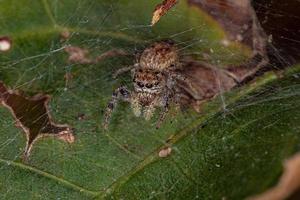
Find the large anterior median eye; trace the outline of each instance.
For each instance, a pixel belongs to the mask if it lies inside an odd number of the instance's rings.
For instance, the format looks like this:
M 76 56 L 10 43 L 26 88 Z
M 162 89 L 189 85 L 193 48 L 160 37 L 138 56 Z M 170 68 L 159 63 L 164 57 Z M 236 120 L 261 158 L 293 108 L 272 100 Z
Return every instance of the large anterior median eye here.
M 141 82 L 137 82 L 137 85 L 142 88 L 143 86 L 144 88 L 144 84 Z
M 146 84 L 147 89 L 148 88 L 152 88 L 154 86 L 151 84 Z

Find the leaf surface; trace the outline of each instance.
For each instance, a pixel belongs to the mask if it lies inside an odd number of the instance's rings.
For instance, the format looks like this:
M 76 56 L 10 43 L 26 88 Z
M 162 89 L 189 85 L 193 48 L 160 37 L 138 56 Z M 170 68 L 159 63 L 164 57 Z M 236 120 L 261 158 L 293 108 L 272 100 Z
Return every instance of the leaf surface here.
M 0 2 L 0 35 L 7 35 L 12 41 L 11 50 L 0 54 L 0 79 L 12 89 L 24 91 L 28 96 L 42 92 L 51 96 L 50 111 L 56 123 L 68 124 L 75 129 L 76 142 L 70 145 L 53 138 L 45 138 L 36 142 L 33 148 L 29 163 L 24 163 L 19 159 L 27 139 L 21 130 L 14 127 L 14 119 L 6 108 L 0 107 L 0 163 L 1 168 L 0 183 L 1 198 L 52 199 L 120 198 L 129 199 L 163 198 L 168 199 L 198 198 L 203 199 L 218 199 L 225 197 L 236 199 L 260 192 L 274 182 L 281 170 L 281 161 L 296 149 L 299 139 L 299 82 L 297 69 L 278 80 L 271 72 L 250 85 L 237 89 L 206 104 L 201 115 L 191 110 L 183 112 L 171 111 L 167 120 L 159 130 L 154 129 L 157 115 L 149 122 L 134 116 L 128 104 L 122 102 L 115 111 L 108 133 L 101 128 L 104 110 L 114 88 L 122 84 L 130 84 L 129 73 L 115 80 L 111 76 L 118 68 L 134 63 L 131 57 L 120 57 L 105 59 L 95 64 L 80 64 L 68 63 L 68 55 L 63 51 L 66 44 L 88 49 L 92 58 L 113 49 L 121 49 L 132 54 L 137 50 L 141 50 L 154 41 L 165 38 L 171 38 L 182 47 L 182 54 L 192 55 L 201 60 L 222 66 L 241 62 L 250 56 L 250 50 L 241 44 L 233 42 L 225 47 L 222 42 L 227 37 L 218 24 L 202 11 L 181 1 L 161 19 L 154 27 L 150 26 L 153 8 L 161 1 L 118 0 L 93 0 L 33 1 L 5 0 Z M 169 145 L 172 150 L 167 157 L 159 157 L 159 151 Z M 63 40 L 60 35 L 65 32 L 69 32 L 70 36 Z M 67 83 L 65 74 L 73 74 Z M 226 111 L 222 108 L 226 103 Z

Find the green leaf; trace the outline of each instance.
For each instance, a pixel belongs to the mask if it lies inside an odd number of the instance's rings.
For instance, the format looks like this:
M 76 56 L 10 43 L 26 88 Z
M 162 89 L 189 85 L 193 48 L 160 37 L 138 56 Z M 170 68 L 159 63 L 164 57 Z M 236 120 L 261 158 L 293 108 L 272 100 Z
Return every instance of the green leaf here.
M 197 59 L 220 65 L 239 63 L 250 56 L 251 51 L 241 44 L 232 43 L 227 47 L 222 46 L 222 41 L 227 36 L 216 22 L 200 10 L 182 1 L 177 5 L 153 27 L 149 26 L 153 9 L 161 1 L 131 0 L 73 0 L 53 1 L 5 0 L 0 2 L 0 35 L 8 35 L 14 44 L 9 52 L 0 54 L 0 79 L 11 88 L 23 90 L 28 96 L 41 92 L 51 95 L 50 110 L 55 122 L 70 124 L 76 131 L 76 142 L 70 145 L 52 138 L 44 138 L 35 144 L 29 163 L 23 163 L 20 158 L 26 142 L 25 136 L 20 129 L 14 127 L 14 120 L 10 112 L 4 107 L 0 107 L 0 164 L 1 168 L 0 183 L 1 199 L 84 199 L 88 198 L 143 199 L 149 198 L 160 199 L 220 199 L 224 197 L 231 199 L 239 199 L 264 190 L 274 182 L 280 173 L 282 160 L 297 149 L 299 141 L 299 78 L 299 68 L 286 74 L 285 78 L 279 79 L 271 72 L 250 85 L 235 90 L 206 104 L 202 115 L 191 111 L 169 113 L 167 120 L 159 130 L 154 129 L 157 115 L 149 123 L 140 118 L 136 118 L 127 103 L 121 103 L 114 114 L 109 131 L 105 132 L 101 126 L 104 110 L 113 90 L 121 84 L 131 84 L 129 75 L 113 80 L 112 73 L 123 66 L 132 64 L 132 59 L 119 57 L 105 60 L 93 65 L 69 64 L 63 46 L 69 44 L 88 49 L 92 55 L 98 55 L 112 49 L 122 49 L 132 53 L 136 49 L 140 50 L 153 41 L 165 38 L 171 38 L 181 45 L 183 53 L 197 55 Z M 160 158 L 157 153 L 164 147 L 170 145 L 172 149 L 171 154 L 165 158 Z M 61 42 L 60 34 L 68 30 L 72 36 L 65 42 Z M 74 77 L 67 86 L 64 79 L 65 73 L 72 73 Z M 84 114 L 87 119 L 77 120 L 79 114 Z M 226 111 L 222 108 L 226 103 Z

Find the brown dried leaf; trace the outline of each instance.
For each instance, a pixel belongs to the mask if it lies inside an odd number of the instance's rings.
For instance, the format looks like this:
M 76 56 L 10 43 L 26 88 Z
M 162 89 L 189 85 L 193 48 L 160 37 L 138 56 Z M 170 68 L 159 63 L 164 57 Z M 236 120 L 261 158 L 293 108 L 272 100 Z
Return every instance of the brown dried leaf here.
M 231 0 L 218 1 L 204 0 L 189 0 L 188 2 L 192 5 L 199 7 L 213 17 L 225 30 L 228 34 L 230 40 L 235 41 L 242 42 L 252 47 L 252 57 L 248 60 L 238 66 L 226 66 L 224 70 L 204 63 L 190 61 L 185 63 L 185 67 L 181 73 L 185 75 L 189 80 L 190 84 L 184 82 L 180 83 L 183 89 L 182 93 L 185 95 L 181 102 L 183 105 L 188 104 L 192 105 L 196 111 L 200 112 L 202 103 L 213 98 L 223 92 L 228 91 L 234 87 L 249 82 L 258 74 L 270 70 L 270 68 L 268 68 L 269 60 L 266 49 L 267 45 L 267 37 L 258 20 L 250 0 L 243 0 L 239 1 Z M 152 25 L 156 23 L 169 9 L 177 3 L 177 1 L 164 1 L 163 3 L 158 5 L 154 11 Z M 223 40 L 224 46 L 228 45 L 228 40 Z
M 35 141 L 46 136 L 52 136 L 62 140 L 68 143 L 73 143 L 75 139 L 73 134 L 73 130 L 67 125 L 55 124 L 52 120 L 48 106 L 48 104 L 51 96 L 39 94 L 29 98 L 22 95 L 15 91 L 10 90 L 0 81 L 0 104 L 8 108 L 15 120 L 16 126 L 20 128 L 25 132 L 27 141 L 26 146 L 24 152 L 24 159 L 26 160 L 30 155 L 31 150 L 33 145 Z
M 236 41 L 241 42 L 247 45 L 253 49 L 253 56 L 257 53 L 264 55 L 266 54 L 267 37 L 258 20 L 255 11 L 252 6 L 250 0 L 223 0 L 219 1 L 213 0 L 187 0 L 192 5 L 198 7 L 207 13 L 215 20 L 220 24 L 227 33 L 228 39 L 232 41 Z
M 178 3 L 178 0 L 164 0 L 162 3 L 157 5 L 154 10 L 151 24 L 152 26 L 156 24 L 160 19 L 163 15 L 165 15 L 168 11 L 169 10 L 176 4 Z
M 278 184 L 264 193 L 257 196 L 255 196 L 248 199 L 251 200 L 282 200 L 287 198 L 291 196 L 296 190 L 300 188 L 300 153 L 299 153 L 294 156 L 286 161 L 284 164 L 284 170 L 283 174 L 280 179 Z
M 89 51 L 90 50 L 75 46 L 68 46 L 63 49 L 69 54 L 68 61 L 68 62 L 72 63 L 83 64 L 95 64 L 107 58 L 109 58 L 117 56 L 124 56 L 128 55 L 125 51 L 117 49 L 113 49 L 103 53 L 98 56 L 94 58 L 90 58 L 89 53 Z
M 252 33 L 252 21 L 253 15 L 250 0 L 223 0 L 219 1 L 215 0 L 187 0 L 192 5 L 199 7 L 217 21 L 229 35 L 229 40 L 238 40 L 238 42 L 241 38 L 244 42 L 250 41 L 252 36 L 251 31 Z
M 180 69 L 180 73 L 186 77 L 188 81 L 178 81 L 179 88 L 181 88 L 180 94 L 182 94 L 182 98 L 180 104 L 184 106 L 187 105 L 191 105 L 197 112 L 201 112 L 201 104 L 213 98 L 223 92 L 228 91 L 237 85 L 236 81 L 234 79 L 227 71 L 211 65 L 207 63 L 196 61 L 190 60 L 184 61 L 184 68 Z
M 201 108 L 203 103 L 210 100 L 226 91 L 230 91 L 232 88 L 240 86 L 253 80 L 258 75 L 265 72 L 271 70 L 267 67 L 269 62 L 268 57 L 265 57 L 259 54 L 257 54 L 245 62 L 237 66 L 229 66 L 222 69 L 204 62 L 196 61 L 190 58 L 187 58 L 182 61 L 184 68 L 177 70 L 186 77 L 188 81 L 178 81 L 179 88 L 181 88 L 180 92 L 182 95 L 181 102 L 180 102 L 183 107 L 187 105 L 191 105 L 197 112 L 201 112 Z

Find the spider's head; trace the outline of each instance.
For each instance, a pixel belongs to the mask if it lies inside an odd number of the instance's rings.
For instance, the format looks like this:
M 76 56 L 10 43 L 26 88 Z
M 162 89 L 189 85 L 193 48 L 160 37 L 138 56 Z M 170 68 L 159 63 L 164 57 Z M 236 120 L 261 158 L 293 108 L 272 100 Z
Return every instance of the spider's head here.
M 144 69 L 140 68 L 135 71 L 133 82 L 134 82 L 134 88 L 136 92 L 140 93 L 144 93 L 150 95 L 155 95 L 161 93 L 163 88 L 165 87 L 165 82 L 163 74 L 159 71 L 154 70 L 150 69 Z

